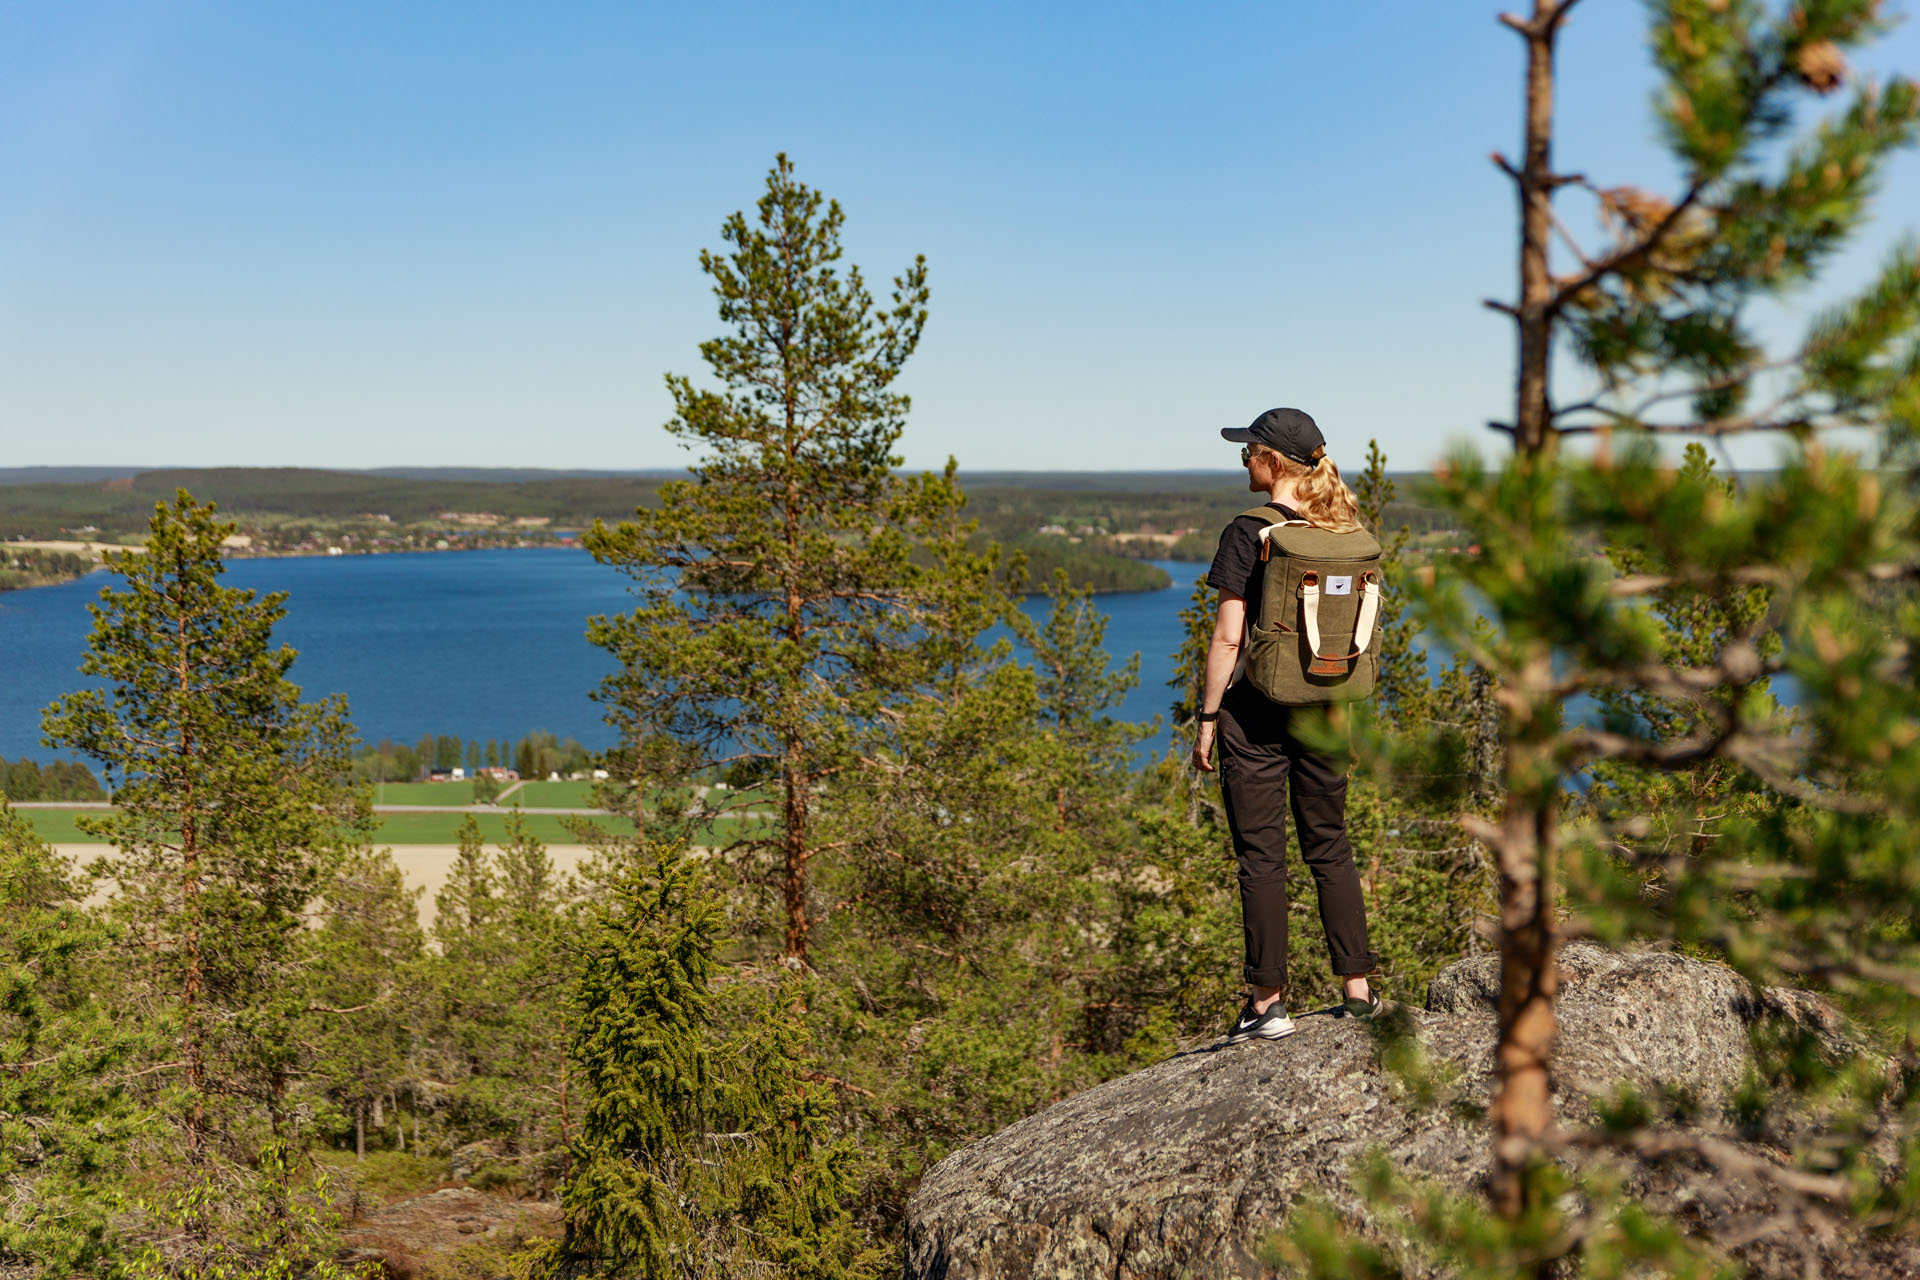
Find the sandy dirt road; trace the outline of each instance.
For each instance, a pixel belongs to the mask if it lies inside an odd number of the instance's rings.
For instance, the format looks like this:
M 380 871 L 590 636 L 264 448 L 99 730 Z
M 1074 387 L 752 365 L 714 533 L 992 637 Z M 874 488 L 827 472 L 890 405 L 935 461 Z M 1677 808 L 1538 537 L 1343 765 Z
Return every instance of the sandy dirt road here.
M 418 915 L 423 927 L 431 926 L 434 915 L 434 897 L 446 879 L 457 851 L 457 845 L 388 845 L 408 888 L 423 890 L 418 897 Z M 546 848 L 558 872 L 571 873 L 590 852 L 586 845 L 551 845 Z M 83 866 L 105 851 L 106 846 L 98 844 L 66 844 L 55 847 L 78 866 Z

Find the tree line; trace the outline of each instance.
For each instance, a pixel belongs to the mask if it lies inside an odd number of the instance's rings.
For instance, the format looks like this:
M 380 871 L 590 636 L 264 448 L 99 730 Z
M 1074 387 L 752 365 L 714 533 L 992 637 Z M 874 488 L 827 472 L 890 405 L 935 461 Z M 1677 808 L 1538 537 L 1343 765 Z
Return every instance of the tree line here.
M 0 794 L 16 802 L 43 802 L 60 801 L 93 802 L 108 799 L 92 771 L 84 764 L 73 761 L 57 761 L 44 765 L 27 758 L 12 762 L 0 757 Z
M 563 779 L 588 776 L 595 765 L 595 755 L 573 738 L 561 739 L 549 731 L 537 730 L 517 740 L 500 739 L 474 740 L 452 735 L 425 735 L 411 746 L 387 739 L 355 748 L 351 758 L 352 775 L 356 780 L 374 782 L 405 782 L 425 780 L 434 770 L 463 769 L 470 778 L 481 768 L 514 769 L 523 780 L 545 779 L 556 772 Z
M 83 576 L 96 566 L 90 557 L 75 553 L 13 546 L 0 542 L 0 592 L 67 581 Z

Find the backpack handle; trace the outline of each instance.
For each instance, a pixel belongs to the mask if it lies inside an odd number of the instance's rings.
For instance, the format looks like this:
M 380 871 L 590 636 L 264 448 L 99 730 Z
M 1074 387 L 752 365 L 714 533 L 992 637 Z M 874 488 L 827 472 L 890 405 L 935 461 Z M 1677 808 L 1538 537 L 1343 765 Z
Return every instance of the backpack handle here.
M 1323 655 L 1319 619 L 1320 593 L 1318 572 L 1308 569 L 1302 573 L 1301 592 L 1305 632 L 1313 658 L 1308 673 L 1318 675 L 1347 675 L 1347 663 L 1363 654 L 1371 641 L 1379 610 L 1379 577 L 1376 571 L 1368 571 L 1362 575 L 1363 595 L 1355 626 L 1353 652 L 1343 656 Z
M 1278 517 L 1271 507 L 1257 509 L 1243 514 L 1260 515 L 1269 519 L 1269 523 L 1258 531 L 1257 538 L 1260 544 L 1260 560 L 1263 564 L 1268 561 L 1272 548 L 1271 536 L 1276 529 L 1288 527 L 1319 527 L 1306 520 L 1290 520 Z

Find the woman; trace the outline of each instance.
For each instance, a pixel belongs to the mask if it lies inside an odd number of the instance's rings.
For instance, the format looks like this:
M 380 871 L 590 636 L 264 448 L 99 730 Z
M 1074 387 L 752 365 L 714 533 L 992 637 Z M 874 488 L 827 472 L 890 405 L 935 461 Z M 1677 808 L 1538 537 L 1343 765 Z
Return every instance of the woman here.
M 1310 749 L 1293 735 L 1293 717 L 1304 709 L 1274 703 L 1239 678 L 1249 617 L 1258 617 L 1265 566 L 1259 552 L 1260 517 L 1240 516 L 1222 534 L 1207 580 L 1219 593 L 1216 620 L 1206 662 L 1193 766 L 1210 773 L 1217 739 L 1222 790 L 1237 858 L 1243 917 L 1247 998 L 1227 1037 L 1231 1044 L 1255 1037 L 1277 1039 L 1295 1030 L 1286 1010 L 1287 965 L 1286 816 L 1289 800 L 1303 858 L 1314 875 L 1333 971 L 1343 979 L 1346 1013 L 1369 1018 L 1381 1007 L 1366 978 L 1379 964 L 1369 947 L 1365 906 L 1345 827 L 1346 761 Z M 1326 454 L 1324 438 L 1309 415 L 1291 408 L 1263 412 L 1247 429 L 1222 429 L 1223 438 L 1241 442 L 1250 491 L 1263 492 L 1287 519 L 1302 519 L 1338 533 L 1359 529 L 1357 501 Z

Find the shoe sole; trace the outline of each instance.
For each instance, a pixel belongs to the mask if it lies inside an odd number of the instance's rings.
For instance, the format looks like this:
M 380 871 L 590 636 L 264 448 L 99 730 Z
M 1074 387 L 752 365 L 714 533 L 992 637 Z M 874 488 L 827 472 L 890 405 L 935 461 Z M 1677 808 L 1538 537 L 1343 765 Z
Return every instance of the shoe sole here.
M 1255 1038 L 1274 1040 L 1293 1034 L 1297 1028 L 1295 1024 L 1289 1022 L 1281 1029 L 1269 1031 L 1265 1030 L 1230 1034 L 1227 1040 L 1228 1045 L 1242 1043 Z

